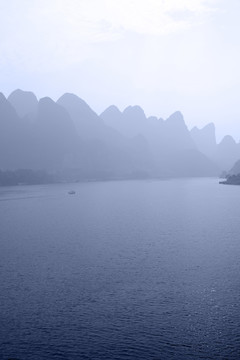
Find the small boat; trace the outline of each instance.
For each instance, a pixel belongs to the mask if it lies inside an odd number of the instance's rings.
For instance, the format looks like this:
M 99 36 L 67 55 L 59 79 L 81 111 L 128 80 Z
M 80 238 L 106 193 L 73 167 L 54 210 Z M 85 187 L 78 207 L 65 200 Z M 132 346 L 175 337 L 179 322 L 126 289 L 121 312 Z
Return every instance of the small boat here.
M 73 190 L 69 190 L 71 191 L 68 191 L 68 194 L 72 195 L 77 193 Z

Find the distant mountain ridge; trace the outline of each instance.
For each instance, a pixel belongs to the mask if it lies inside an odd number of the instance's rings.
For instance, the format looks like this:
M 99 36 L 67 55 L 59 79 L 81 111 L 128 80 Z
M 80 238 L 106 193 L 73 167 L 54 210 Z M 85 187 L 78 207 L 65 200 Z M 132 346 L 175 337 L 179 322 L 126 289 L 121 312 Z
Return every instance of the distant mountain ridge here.
M 220 144 L 216 143 L 214 124 L 210 124 L 201 130 L 196 128 L 189 131 L 184 121 L 182 114 L 178 111 L 165 120 L 153 116 L 148 118 L 140 106 L 129 106 L 122 112 L 114 105 L 107 108 L 100 116 L 95 113 L 86 102 L 75 95 L 67 93 L 63 95 L 55 102 L 48 97 L 38 100 L 32 92 L 16 90 L 6 99 L 4 95 L 0 93 L 0 169 L 5 170 L 30 169 L 61 173 L 64 178 L 72 180 L 85 179 L 104 179 L 160 177 L 203 176 L 216 176 L 223 170 L 230 168 L 236 160 L 240 159 L 240 145 L 235 143 L 233 139 L 229 137 L 224 138 Z
M 38 101 L 36 96 L 33 92 L 20 90 L 21 89 L 17 89 L 10 94 L 7 99 L 14 108 L 20 118 L 27 116 L 32 117 L 36 116 L 38 105 Z
M 113 127 L 125 136 L 129 138 L 137 134 L 144 136 L 148 143 L 152 153 L 155 165 L 155 170 L 158 175 L 164 174 L 166 176 L 214 176 L 220 171 L 215 163 L 204 155 L 200 153 L 189 132 L 183 118 L 182 114 L 178 111 L 171 115 L 167 120 L 159 119 L 152 117 L 147 118 L 143 110 L 138 106 L 129 106 L 121 113 L 118 108 L 114 106 L 109 106 L 100 116 L 108 125 Z

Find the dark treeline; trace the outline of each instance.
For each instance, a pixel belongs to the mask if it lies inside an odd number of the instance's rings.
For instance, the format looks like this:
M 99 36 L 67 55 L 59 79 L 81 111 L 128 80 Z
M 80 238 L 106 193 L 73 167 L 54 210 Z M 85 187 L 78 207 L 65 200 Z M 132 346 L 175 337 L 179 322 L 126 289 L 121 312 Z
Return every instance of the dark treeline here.
M 236 175 L 230 175 L 226 177 L 228 178 L 224 181 L 220 181 L 220 184 L 238 185 L 240 185 L 240 173 Z
M 0 186 L 9 186 L 27 184 L 27 185 L 42 184 L 47 184 L 57 182 L 58 180 L 56 176 L 48 174 L 44 171 L 34 171 L 30 169 L 18 169 L 20 170 L 10 171 L 1 171 L 0 169 Z
M 228 172 L 224 172 L 221 177 L 227 179 L 223 181 L 220 181 L 220 184 L 238 185 L 240 185 L 240 160 L 238 160 L 234 165 Z

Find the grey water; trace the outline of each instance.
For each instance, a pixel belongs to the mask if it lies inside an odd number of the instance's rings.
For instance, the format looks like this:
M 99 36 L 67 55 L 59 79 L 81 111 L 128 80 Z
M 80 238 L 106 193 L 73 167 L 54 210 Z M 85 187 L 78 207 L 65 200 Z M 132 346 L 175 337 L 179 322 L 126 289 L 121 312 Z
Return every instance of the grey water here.
M 240 187 L 219 185 L 217 179 L 182 179 L 161 181 L 121 181 L 0 188 L 0 359 L 39 360 L 50 359 L 112 359 L 124 360 L 131 359 L 240 359 Z M 75 195 L 68 195 L 69 190 L 75 190 Z

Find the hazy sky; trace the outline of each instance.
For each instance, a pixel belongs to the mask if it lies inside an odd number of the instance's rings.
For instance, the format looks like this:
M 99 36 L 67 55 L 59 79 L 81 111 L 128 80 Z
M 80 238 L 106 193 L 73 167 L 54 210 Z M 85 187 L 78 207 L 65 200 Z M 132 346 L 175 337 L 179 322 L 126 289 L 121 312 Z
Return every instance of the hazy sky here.
M 232 134 L 237 141 L 240 137 L 240 0 L 0 0 L 0 91 L 7 95 L 17 88 L 34 91 L 38 98 L 48 95 L 55 100 L 65 92 L 73 92 L 85 100 L 98 114 L 111 104 L 116 104 L 122 111 L 126 106 L 138 104 L 144 109 L 147 116 L 154 115 L 165 118 L 178 109 L 182 112 L 189 128 L 196 126 L 201 127 L 210 122 L 216 123 L 218 140 L 226 134 Z

